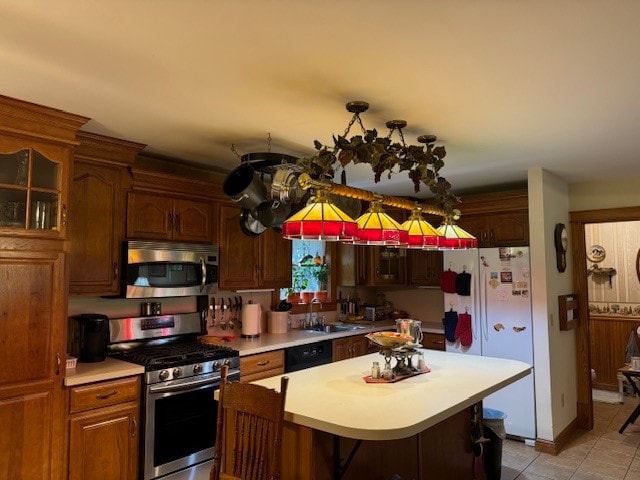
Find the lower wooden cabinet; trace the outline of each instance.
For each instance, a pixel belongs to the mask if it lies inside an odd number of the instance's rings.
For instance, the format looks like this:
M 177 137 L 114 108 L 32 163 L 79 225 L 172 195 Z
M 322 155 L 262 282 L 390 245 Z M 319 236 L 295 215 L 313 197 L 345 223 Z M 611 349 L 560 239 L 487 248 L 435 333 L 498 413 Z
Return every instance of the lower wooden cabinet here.
M 284 350 L 276 350 L 268 352 L 252 355 L 240 357 L 240 380 L 243 382 L 249 382 L 277 375 L 284 374 Z
M 444 351 L 446 350 L 445 339 L 444 334 L 432 333 L 423 333 L 423 338 L 421 343 L 425 349 L 428 349 Z
M 369 340 L 363 335 L 359 335 L 355 336 L 351 336 L 333 340 L 332 347 L 333 354 L 332 355 L 332 361 L 338 361 L 365 355 L 377 350 L 377 348 L 371 349 Z
M 138 478 L 140 415 L 140 377 L 130 377 L 122 379 L 69 388 L 69 461 L 68 476 L 69 480 L 99 479 L 108 480 L 134 480 Z

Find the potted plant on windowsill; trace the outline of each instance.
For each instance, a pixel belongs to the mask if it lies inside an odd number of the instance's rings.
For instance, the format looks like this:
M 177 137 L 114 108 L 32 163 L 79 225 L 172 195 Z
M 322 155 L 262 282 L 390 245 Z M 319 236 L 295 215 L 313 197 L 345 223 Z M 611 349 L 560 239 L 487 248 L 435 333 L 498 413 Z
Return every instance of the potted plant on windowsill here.
M 313 274 L 317 281 L 318 289 L 314 294 L 315 299 L 320 302 L 326 302 L 328 297 L 328 293 L 327 289 L 329 276 L 329 264 L 323 263 L 314 268 Z
M 287 290 L 287 298 L 288 302 L 295 305 L 301 303 L 301 292 L 307 288 L 309 283 L 306 277 L 305 272 L 300 266 L 293 266 L 293 283 L 292 287 Z

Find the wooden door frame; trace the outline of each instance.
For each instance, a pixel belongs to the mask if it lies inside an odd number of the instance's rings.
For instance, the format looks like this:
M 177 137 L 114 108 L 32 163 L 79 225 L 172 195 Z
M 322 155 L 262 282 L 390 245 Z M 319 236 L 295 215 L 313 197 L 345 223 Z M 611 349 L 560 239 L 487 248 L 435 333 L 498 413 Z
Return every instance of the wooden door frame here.
M 574 291 L 578 296 L 580 321 L 576 329 L 577 401 L 577 427 L 584 429 L 591 430 L 593 426 L 593 410 L 591 376 L 589 316 L 588 305 L 588 294 L 586 257 L 585 224 L 597 223 L 633 221 L 640 221 L 640 206 L 636 207 L 630 207 L 570 212 L 571 235 L 572 241 L 573 277 Z

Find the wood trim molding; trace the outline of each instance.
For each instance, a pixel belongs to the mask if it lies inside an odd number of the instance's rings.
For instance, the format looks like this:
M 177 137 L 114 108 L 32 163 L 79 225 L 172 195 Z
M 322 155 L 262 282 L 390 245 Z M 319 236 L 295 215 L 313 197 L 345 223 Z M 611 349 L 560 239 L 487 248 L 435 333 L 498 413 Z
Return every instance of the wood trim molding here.
M 571 228 L 571 250 L 573 266 L 573 277 L 574 291 L 579 300 L 578 304 L 579 318 L 589 319 L 588 303 L 587 266 L 585 234 L 585 224 L 596 223 L 640 220 L 640 206 L 636 207 L 630 207 L 572 212 L 569 213 Z M 589 430 L 593 429 L 593 412 L 590 352 L 590 327 L 588 321 L 579 322 L 575 330 L 576 342 L 577 410 L 577 427 L 582 429 Z
M 552 441 L 540 439 L 536 439 L 535 444 L 535 451 L 555 455 L 557 455 L 568 442 L 573 432 L 577 430 L 578 426 L 578 419 L 576 418 Z
M 481 195 L 462 196 L 462 201 L 458 207 L 464 215 L 494 213 L 508 211 L 528 210 L 528 190 L 524 190 L 510 191 Z
M 76 133 L 80 127 L 90 120 L 90 118 L 69 113 L 56 109 L 0 95 L 0 131 L 13 135 L 44 139 L 49 141 L 73 145 L 77 144 Z
M 229 200 L 222 190 L 222 186 L 217 183 L 189 178 L 171 174 L 132 168 L 131 172 L 133 179 L 133 190 L 147 191 L 152 192 L 166 192 L 179 193 L 185 196 L 185 198 L 197 198 L 199 199 L 208 198 L 212 200 Z
M 102 163 L 108 163 L 123 166 L 131 166 L 134 164 L 137 154 L 147 146 L 145 144 L 137 143 L 84 131 L 78 131 L 77 138 L 80 142 L 73 152 L 75 157 Z

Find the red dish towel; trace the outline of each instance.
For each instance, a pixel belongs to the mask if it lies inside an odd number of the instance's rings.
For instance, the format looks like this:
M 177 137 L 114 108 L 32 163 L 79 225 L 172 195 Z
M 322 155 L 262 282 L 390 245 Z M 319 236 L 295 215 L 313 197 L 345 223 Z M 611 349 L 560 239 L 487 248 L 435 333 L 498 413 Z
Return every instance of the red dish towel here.
M 462 346 L 470 346 L 472 343 L 472 334 L 471 315 L 467 313 L 463 313 L 458 315 L 458 320 L 455 332 L 455 337 L 459 339 Z
M 446 293 L 456 293 L 456 281 L 457 273 L 449 269 L 442 272 L 441 275 L 441 290 Z

